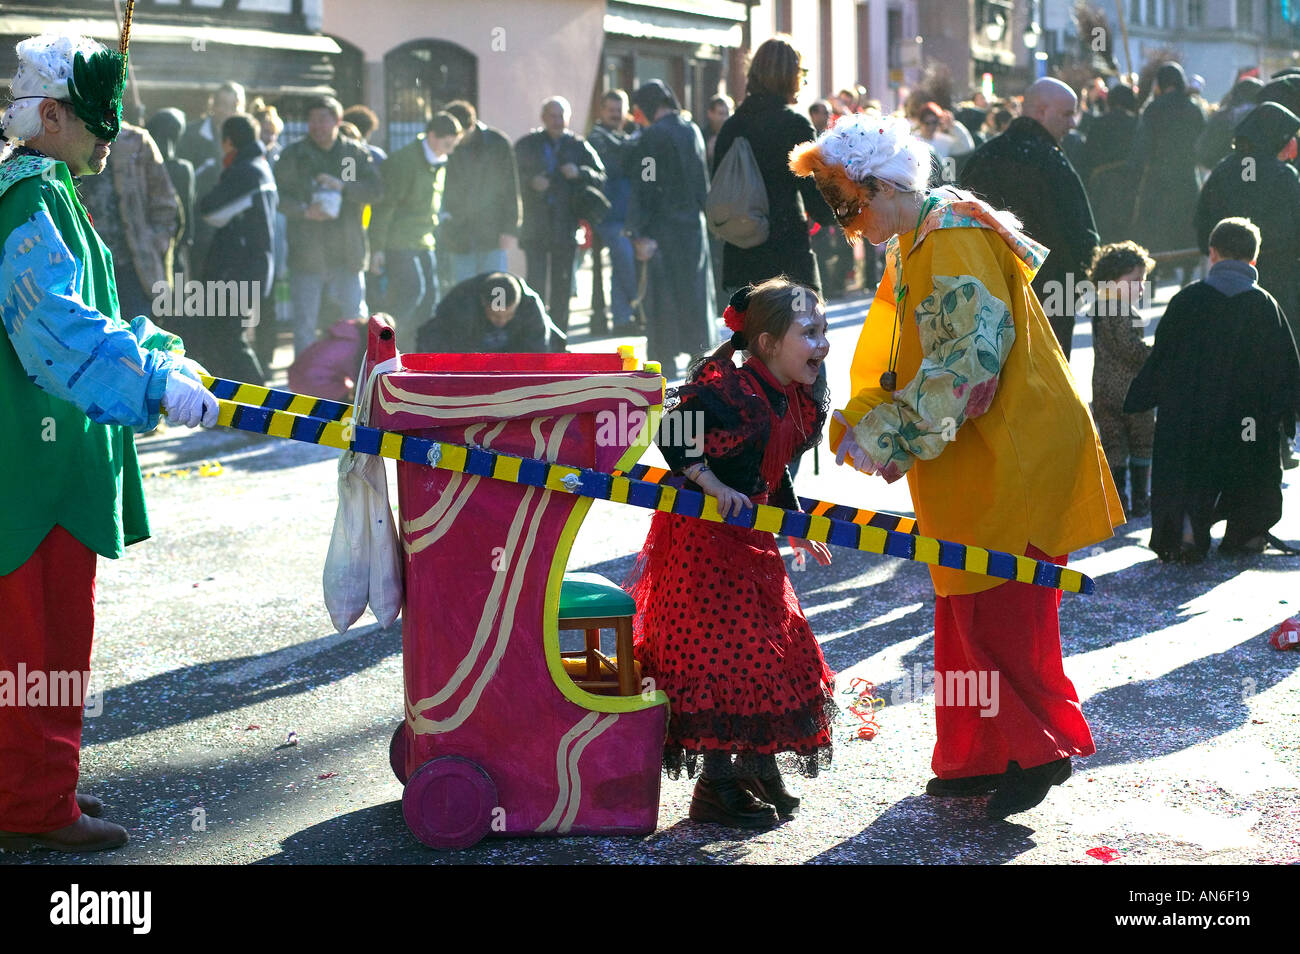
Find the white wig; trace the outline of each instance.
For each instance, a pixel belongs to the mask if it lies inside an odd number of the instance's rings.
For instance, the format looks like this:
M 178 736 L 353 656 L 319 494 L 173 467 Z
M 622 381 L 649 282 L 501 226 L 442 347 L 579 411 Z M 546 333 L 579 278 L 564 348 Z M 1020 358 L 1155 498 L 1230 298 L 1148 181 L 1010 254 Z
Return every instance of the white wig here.
M 929 181 L 931 168 L 929 147 L 911 133 L 908 121 L 898 117 L 885 117 L 872 113 L 859 113 L 842 117 L 819 137 L 817 145 L 824 163 L 841 166 L 852 180 L 861 183 L 870 175 L 906 192 L 924 191 Z
M 15 142 L 39 136 L 44 128 L 37 108 L 44 97 L 68 100 L 68 81 L 72 76 L 75 53 L 80 52 L 86 59 L 105 48 L 97 42 L 83 36 L 44 34 L 21 41 L 16 47 L 19 66 L 10 86 L 10 96 L 13 101 L 4 112 L 0 123 L 7 139 Z

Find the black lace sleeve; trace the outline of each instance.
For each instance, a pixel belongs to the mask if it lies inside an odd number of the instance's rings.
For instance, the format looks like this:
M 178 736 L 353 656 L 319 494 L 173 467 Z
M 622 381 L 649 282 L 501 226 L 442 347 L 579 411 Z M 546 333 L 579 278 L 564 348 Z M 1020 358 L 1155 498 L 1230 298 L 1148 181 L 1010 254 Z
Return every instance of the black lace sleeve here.
M 759 490 L 762 453 L 771 427 L 766 402 L 752 391 L 730 360 L 714 359 L 704 362 L 688 383 L 669 393 L 669 409 L 661 420 L 656 440 L 670 469 L 678 473 L 698 462 L 707 463 L 719 479 L 740 492 L 751 494 Z

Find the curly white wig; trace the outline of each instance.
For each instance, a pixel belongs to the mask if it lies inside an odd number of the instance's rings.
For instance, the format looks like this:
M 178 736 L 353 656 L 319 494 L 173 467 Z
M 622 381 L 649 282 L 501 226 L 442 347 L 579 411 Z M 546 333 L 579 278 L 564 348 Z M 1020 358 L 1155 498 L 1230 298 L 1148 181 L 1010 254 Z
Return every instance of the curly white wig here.
M 20 41 L 16 47 L 19 65 L 10 87 L 10 96 L 13 101 L 4 112 L 0 122 L 6 138 L 13 142 L 26 140 L 41 134 L 43 126 L 37 109 L 44 97 L 64 100 L 68 99 L 68 80 L 72 76 L 75 53 L 80 52 L 87 58 L 104 48 L 100 43 L 83 36 L 45 34 Z
M 885 117 L 870 113 L 860 113 L 842 117 L 818 138 L 817 146 L 823 161 L 828 164 L 841 166 L 853 181 L 860 183 L 871 176 L 884 181 L 905 192 L 916 192 L 926 189 L 930 174 L 930 150 L 923 141 L 912 135 L 908 121 L 898 117 Z

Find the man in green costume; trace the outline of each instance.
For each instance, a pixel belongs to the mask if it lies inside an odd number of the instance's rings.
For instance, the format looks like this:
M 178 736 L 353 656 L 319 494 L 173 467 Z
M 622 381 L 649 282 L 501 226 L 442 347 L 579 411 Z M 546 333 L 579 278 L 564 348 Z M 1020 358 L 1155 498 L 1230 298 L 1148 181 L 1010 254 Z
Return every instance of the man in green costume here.
M 101 173 L 119 126 L 127 57 L 82 37 L 43 35 L 18 43 L 19 66 L 2 122 L 9 145 L 0 159 L 0 399 L 0 615 L 5 622 L 0 644 L 0 849 L 48 848 L 73 852 L 115 848 L 127 843 L 126 829 L 102 819 L 99 799 L 76 792 L 84 697 L 92 644 L 96 554 L 112 558 L 150 535 L 132 430 L 153 428 L 161 412 L 176 424 L 214 426 L 219 409 L 177 337 L 157 329 L 146 316 L 120 317 L 110 256 L 77 197 L 73 177 Z

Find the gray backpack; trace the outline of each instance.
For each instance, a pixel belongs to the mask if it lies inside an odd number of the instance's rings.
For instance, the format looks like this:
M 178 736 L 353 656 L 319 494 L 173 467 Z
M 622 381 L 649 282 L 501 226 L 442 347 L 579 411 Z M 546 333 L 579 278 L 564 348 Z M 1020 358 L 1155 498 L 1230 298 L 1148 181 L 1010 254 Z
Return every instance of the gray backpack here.
M 708 227 L 713 234 L 728 243 L 743 248 L 751 248 L 766 242 L 769 236 L 769 201 L 766 187 L 749 142 L 745 137 L 736 137 L 713 176 L 705 203 L 705 214 Z

